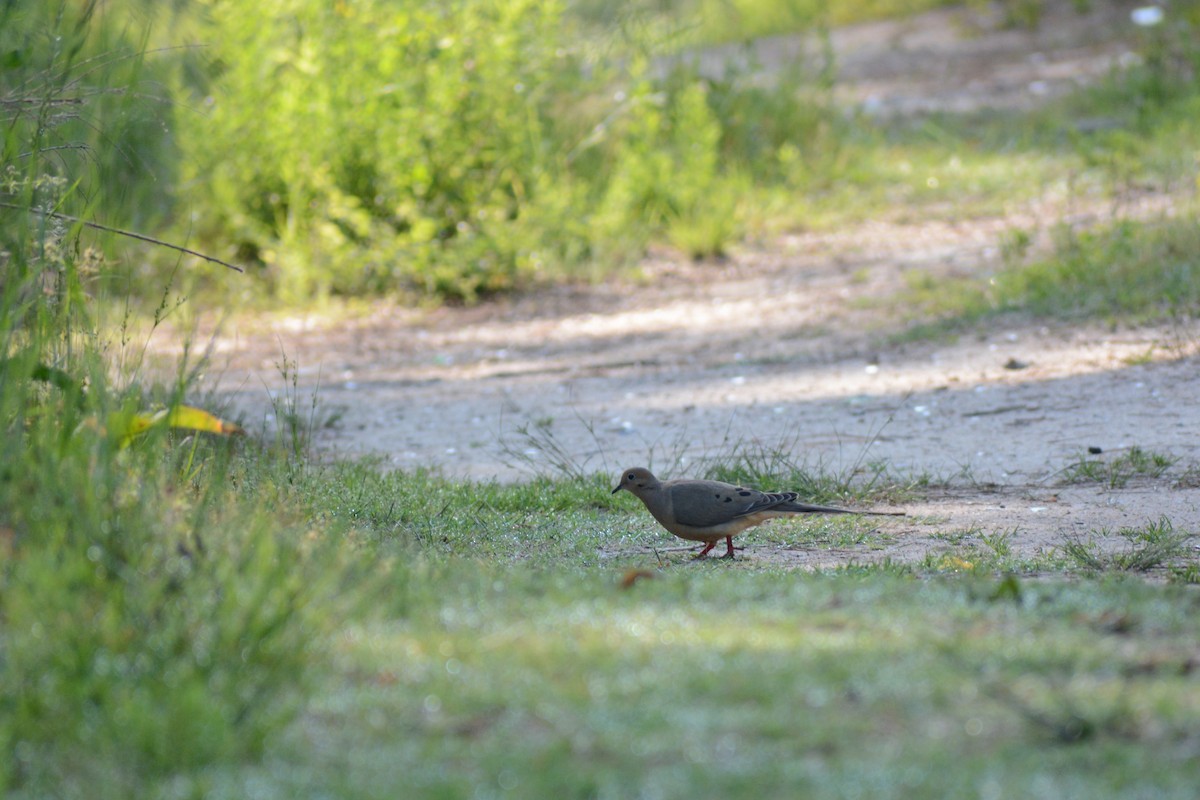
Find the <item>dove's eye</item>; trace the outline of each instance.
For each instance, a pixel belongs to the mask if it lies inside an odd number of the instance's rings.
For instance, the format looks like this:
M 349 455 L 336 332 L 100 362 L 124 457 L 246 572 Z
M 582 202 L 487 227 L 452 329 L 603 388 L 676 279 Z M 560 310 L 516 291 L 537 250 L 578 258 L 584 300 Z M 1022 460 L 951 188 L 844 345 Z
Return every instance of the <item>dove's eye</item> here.
M 632 481 L 636 480 L 635 479 L 635 474 L 631 473 L 627 475 L 627 480 Z

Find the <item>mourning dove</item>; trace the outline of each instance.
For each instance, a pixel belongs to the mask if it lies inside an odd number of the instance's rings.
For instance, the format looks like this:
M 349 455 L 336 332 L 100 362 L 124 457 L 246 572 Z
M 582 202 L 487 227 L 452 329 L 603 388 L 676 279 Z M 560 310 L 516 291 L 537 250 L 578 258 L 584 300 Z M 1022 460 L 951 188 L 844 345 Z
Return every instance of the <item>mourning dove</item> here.
M 632 468 L 623 473 L 619 484 L 611 493 L 626 489 L 641 500 L 655 519 L 671 533 L 684 539 L 706 543 L 696 557 L 704 557 L 723 538 L 728 543 L 727 558 L 734 557 L 732 537 L 751 527 L 776 517 L 808 513 L 843 514 L 854 513 L 901 516 L 904 512 L 862 512 L 796 502 L 797 492 L 768 493 L 718 481 L 681 479 L 660 481 L 646 468 Z

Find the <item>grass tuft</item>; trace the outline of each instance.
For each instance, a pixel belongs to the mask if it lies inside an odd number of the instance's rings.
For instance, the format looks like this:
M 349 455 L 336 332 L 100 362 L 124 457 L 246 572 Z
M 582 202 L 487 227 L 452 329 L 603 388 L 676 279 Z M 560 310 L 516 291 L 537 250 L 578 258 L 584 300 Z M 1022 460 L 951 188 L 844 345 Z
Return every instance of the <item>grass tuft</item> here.
M 760 442 L 740 443 L 734 446 L 730 455 L 709 460 L 702 477 L 750 486 L 767 491 L 782 490 L 797 491 L 804 501 L 822 504 L 842 502 L 875 503 L 902 503 L 919 495 L 923 485 L 921 479 L 909 480 L 891 473 L 886 462 L 862 463 L 867 449 L 865 445 L 859 460 L 839 472 L 832 472 L 820 464 L 810 465 L 806 456 L 795 455 L 805 451 L 799 433 L 794 440 L 769 447 Z
M 1177 462 L 1176 458 L 1165 454 L 1146 451 L 1136 445 L 1110 459 L 1089 458 L 1082 454 L 1077 461 L 1062 472 L 1062 482 L 1066 484 L 1095 483 L 1104 485 L 1111 489 L 1124 488 L 1133 478 L 1159 478 Z
M 1177 532 L 1168 518 L 1164 517 L 1141 528 L 1122 528 L 1115 533 L 1126 540 L 1128 544 L 1124 550 L 1112 551 L 1102 548 L 1097 540 L 1109 540 L 1113 537 L 1109 531 L 1103 530 L 1094 535 L 1086 542 L 1080 539 L 1072 539 L 1062 546 L 1062 552 L 1080 568 L 1092 573 L 1121 572 L 1144 572 L 1168 566 L 1186 552 L 1186 543 L 1192 538 L 1191 534 Z

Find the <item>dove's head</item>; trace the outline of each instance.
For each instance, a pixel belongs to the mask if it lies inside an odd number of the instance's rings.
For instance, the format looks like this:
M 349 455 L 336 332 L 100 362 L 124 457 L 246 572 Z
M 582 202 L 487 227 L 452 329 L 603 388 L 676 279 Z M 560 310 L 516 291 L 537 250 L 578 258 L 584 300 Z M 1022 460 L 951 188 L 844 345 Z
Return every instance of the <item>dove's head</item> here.
M 625 470 L 622 474 L 618 486 L 611 491 L 613 495 L 623 489 L 629 491 L 640 498 L 646 491 L 651 491 L 659 487 L 659 482 L 649 470 L 640 467 Z

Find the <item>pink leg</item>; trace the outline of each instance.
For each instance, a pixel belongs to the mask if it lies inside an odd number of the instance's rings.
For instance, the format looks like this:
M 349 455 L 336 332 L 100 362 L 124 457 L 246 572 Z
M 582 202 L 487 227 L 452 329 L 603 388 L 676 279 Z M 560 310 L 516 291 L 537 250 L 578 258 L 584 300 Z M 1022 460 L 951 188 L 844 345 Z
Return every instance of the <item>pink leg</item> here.
M 731 559 L 735 557 L 734 546 L 732 540 L 732 536 L 726 536 L 727 548 L 727 552 L 724 557 Z
M 713 541 L 706 544 L 699 552 L 694 558 L 702 558 L 706 556 L 715 546 L 717 542 Z

